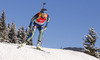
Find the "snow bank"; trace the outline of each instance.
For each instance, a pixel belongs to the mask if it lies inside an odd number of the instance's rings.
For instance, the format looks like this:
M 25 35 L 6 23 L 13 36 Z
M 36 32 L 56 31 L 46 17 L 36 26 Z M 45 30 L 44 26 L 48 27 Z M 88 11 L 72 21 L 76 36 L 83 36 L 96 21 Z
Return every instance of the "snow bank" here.
M 18 45 L 16 44 L 10 44 L 4 43 L 0 43 L 0 60 L 99 60 L 97 58 L 90 56 L 84 53 L 74 51 L 66 50 L 57 49 L 43 48 L 41 48 L 47 52 L 45 52 L 34 49 L 36 47 L 30 46 L 25 46 L 21 48 L 17 49 Z

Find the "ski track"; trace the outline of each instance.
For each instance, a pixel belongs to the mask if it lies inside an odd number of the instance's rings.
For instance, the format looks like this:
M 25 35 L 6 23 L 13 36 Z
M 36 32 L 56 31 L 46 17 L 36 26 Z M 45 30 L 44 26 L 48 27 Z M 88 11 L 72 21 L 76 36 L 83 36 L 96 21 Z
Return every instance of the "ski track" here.
M 30 46 L 24 45 L 24 47 L 22 47 L 18 49 L 17 50 L 18 44 L 4 43 L 0 43 L 0 60 L 100 60 L 92 56 L 88 55 L 84 53 L 74 51 L 68 50 L 57 49 L 45 48 L 41 48 L 45 51 L 47 51 L 45 52 L 41 51 L 35 49 L 33 49 L 37 47 L 33 46 Z M 49 53 L 45 53 L 47 52 L 51 52 Z

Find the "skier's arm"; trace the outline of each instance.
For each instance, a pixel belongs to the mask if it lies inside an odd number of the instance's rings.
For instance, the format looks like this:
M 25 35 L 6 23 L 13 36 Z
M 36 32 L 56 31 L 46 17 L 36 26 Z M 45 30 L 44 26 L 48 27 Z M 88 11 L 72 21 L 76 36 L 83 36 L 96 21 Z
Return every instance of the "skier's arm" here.
M 50 18 L 48 14 L 47 21 L 45 27 L 46 29 L 50 20 Z
M 32 25 L 34 21 L 34 20 L 38 18 L 38 14 L 37 13 L 34 17 L 33 16 L 29 25 L 29 27 L 30 29 Z

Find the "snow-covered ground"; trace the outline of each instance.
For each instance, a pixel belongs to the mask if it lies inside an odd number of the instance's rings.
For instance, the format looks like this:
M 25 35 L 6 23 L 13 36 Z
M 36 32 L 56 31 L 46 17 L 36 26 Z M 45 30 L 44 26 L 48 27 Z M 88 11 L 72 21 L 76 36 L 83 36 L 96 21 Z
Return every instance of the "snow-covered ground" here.
M 0 44 L 0 60 L 98 60 L 98 59 L 92 56 L 88 55 L 84 53 L 74 51 L 68 50 L 57 49 L 45 48 L 41 48 L 47 52 L 40 51 L 33 48 L 36 48 L 33 46 L 29 46 L 25 45 L 25 46 L 18 49 L 17 50 L 18 45 L 16 44 L 1 43 Z

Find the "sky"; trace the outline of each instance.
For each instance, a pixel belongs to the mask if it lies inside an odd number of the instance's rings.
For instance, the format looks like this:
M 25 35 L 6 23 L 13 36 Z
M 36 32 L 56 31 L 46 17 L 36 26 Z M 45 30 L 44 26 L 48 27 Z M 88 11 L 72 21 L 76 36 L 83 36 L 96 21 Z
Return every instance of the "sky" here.
M 42 44 L 43 47 L 52 48 L 57 48 L 64 47 L 62 48 L 69 47 L 83 47 L 81 48 L 85 47 L 83 45 L 83 37 L 84 39 L 86 34 L 87 36 L 89 28 L 93 27 L 98 34 L 96 35 L 100 36 L 100 26 L 99 28 L 100 24 L 100 0 L 0 0 L 0 15 L 4 9 L 6 16 L 6 24 L 9 23 L 10 23 L 14 22 L 16 25 L 16 29 L 18 29 L 18 27 L 23 26 L 25 28 L 27 28 L 29 25 L 31 19 L 36 13 L 40 12 L 40 11 L 43 6 L 43 2 L 47 3 L 46 4 L 45 7 L 48 11 L 46 12 L 49 14 L 50 18 L 50 22 L 49 22 L 47 30 L 45 31 L 44 38 Z M 36 45 L 38 38 L 39 33 L 37 29 L 37 32 L 36 32 L 34 37 L 33 38 L 34 45 Z M 100 48 L 100 37 L 99 37 L 96 43 L 96 46 Z

